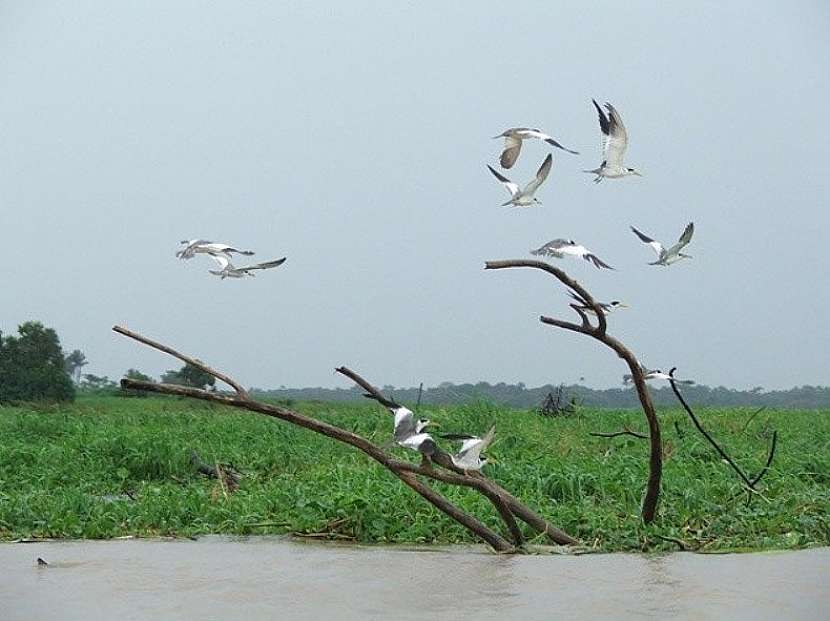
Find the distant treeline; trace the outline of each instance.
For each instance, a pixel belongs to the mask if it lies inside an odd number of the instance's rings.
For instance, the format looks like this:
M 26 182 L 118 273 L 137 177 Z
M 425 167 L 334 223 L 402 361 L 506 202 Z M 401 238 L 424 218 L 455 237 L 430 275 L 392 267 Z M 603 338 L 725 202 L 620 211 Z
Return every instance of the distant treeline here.
M 749 390 L 738 390 L 721 387 L 714 388 L 702 385 L 680 387 L 684 396 L 690 403 L 701 406 L 729 407 L 734 406 L 782 408 L 830 408 L 830 387 L 804 386 L 786 390 L 766 391 L 760 388 Z M 421 400 L 422 404 L 441 405 L 463 404 L 478 400 L 484 400 L 519 408 L 537 408 L 549 393 L 557 391 L 559 386 L 547 385 L 535 388 L 528 388 L 523 384 L 491 384 L 484 382 L 457 385 L 445 382 L 436 387 L 424 388 Z M 616 408 L 640 407 L 634 388 L 617 388 L 596 390 L 579 385 L 566 385 L 562 387 L 564 397 L 574 397 L 585 406 Z M 363 399 L 361 391 L 354 389 L 303 388 L 299 389 L 282 388 L 269 390 L 253 389 L 257 394 L 271 399 L 309 401 L 354 401 Z M 651 384 L 652 398 L 657 406 L 678 406 L 677 401 L 670 387 Z M 384 386 L 382 391 L 393 396 L 397 401 L 409 404 L 416 403 L 418 396 L 418 388 L 399 388 Z

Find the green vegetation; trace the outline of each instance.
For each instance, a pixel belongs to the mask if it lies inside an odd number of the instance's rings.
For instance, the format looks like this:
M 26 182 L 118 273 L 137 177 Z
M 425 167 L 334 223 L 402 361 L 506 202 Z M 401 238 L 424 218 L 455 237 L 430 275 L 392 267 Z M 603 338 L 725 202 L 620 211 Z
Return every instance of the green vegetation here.
M 73 405 L 0 408 L 0 538 L 69 537 L 106 538 L 129 534 L 158 535 L 320 533 L 367 542 L 424 543 L 473 542 L 469 532 L 439 513 L 360 452 L 307 431 L 263 416 L 175 398 L 82 397 Z M 486 468 L 487 473 L 558 526 L 599 550 L 677 549 L 675 539 L 702 551 L 830 545 L 830 411 L 762 411 L 743 429 L 753 410 L 701 410 L 702 420 L 746 471 L 756 473 L 764 463 L 772 428 L 780 431 L 776 461 L 749 503 L 733 472 L 718 459 L 681 410 L 661 410 L 666 454 L 663 491 L 658 519 L 648 527 L 639 518 L 639 503 L 646 474 L 647 442 L 627 436 L 610 439 L 587 436 L 590 431 L 643 430 L 643 414 L 633 410 L 585 410 L 568 417 L 542 417 L 534 413 L 481 404 L 422 410 L 445 431 L 478 431 L 497 424 L 497 441 L 488 453 L 499 462 Z M 391 420 L 377 405 L 301 403 L 293 407 L 384 443 L 389 439 Z M 239 489 L 226 497 L 215 481 L 199 475 L 189 460 L 193 449 L 207 462 L 229 462 L 244 475 Z M 488 501 L 470 490 L 440 486 L 449 498 L 498 529 L 502 528 Z M 412 459 L 415 455 L 399 449 L 401 457 Z
M 19 326 L 17 336 L 0 336 L 0 403 L 8 403 L 24 401 L 71 401 L 74 397 L 74 387 L 66 368 L 66 363 L 57 334 L 53 329 L 44 327 L 40 322 L 26 322 Z

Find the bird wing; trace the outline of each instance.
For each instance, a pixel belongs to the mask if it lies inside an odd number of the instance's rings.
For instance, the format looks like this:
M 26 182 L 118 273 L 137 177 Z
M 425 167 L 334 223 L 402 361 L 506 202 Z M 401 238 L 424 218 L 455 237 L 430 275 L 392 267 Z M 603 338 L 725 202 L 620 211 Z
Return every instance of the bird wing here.
M 601 132 L 601 149 L 604 159 L 605 159 L 610 126 L 609 120 L 605 113 L 596 101 L 597 100 L 592 99 L 593 104 L 597 110 L 598 114 Z
M 694 232 L 694 223 L 689 223 L 684 230 L 677 243 L 670 248 L 667 252 L 667 254 L 672 255 L 679 253 L 680 250 L 690 243 L 692 237 Z
M 611 167 L 623 165 L 623 158 L 628 145 L 628 139 L 627 132 L 617 111 L 610 103 L 606 103 L 605 106 L 609 113 L 607 138 L 605 142 L 603 155 L 607 165 Z
M 583 255 L 584 259 L 592 263 L 595 267 L 599 268 L 611 269 L 613 270 L 614 268 L 604 262 L 592 253 L 588 252 Z
M 563 249 L 571 245 L 569 241 L 559 238 L 558 238 L 548 242 L 539 248 L 531 251 L 531 254 L 536 255 L 549 255 L 558 257 L 562 257 L 562 249 Z
M 520 153 L 522 144 L 522 140 L 515 136 L 509 135 L 505 137 L 505 145 L 500 158 L 500 163 L 503 168 L 510 169 L 515 163 Z
M 464 441 L 472 439 L 478 439 L 478 437 L 473 435 L 465 434 L 443 433 L 438 435 L 444 439 L 452 440 L 457 441 Z
M 241 271 L 262 270 L 277 267 L 283 264 L 287 260 L 287 256 L 277 260 L 260 263 L 250 266 L 248 266 L 237 268 Z
M 416 423 L 414 413 L 406 407 L 400 406 L 394 409 L 394 428 L 393 435 L 397 441 L 402 442 L 411 436 L 416 435 Z
M 511 181 L 490 166 L 488 164 L 488 168 L 492 173 L 506 188 L 513 198 L 515 196 L 519 193 L 519 186 L 515 183 Z
M 220 270 L 224 270 L 228 268 L 234 269 L 227 256 L 223 254 L 212 254 L 212 253 L 208 255 L 219 265 Z
M 641 241 L 651 246 L 659 258 L 663 256 L 665 252 L 663 245 L 659 242 L 647 236 L 635 228 L 636 227 L 631 226 L 630 228 Z
M 481 454 L 489 445 L 493 440 L 495 432 L 495 426 L 492 426 L 484 437 L 472 437 L 464 441 L 461 448 L 456 457 L 459 461 L 468 462 L 476 462 Z
M 548 154 L 538 170 L 535 178 L 527 184 L 524 189 L 524 193 L 533 195 L 535 192 L 546 179 L 552 167 L 552 155 Z

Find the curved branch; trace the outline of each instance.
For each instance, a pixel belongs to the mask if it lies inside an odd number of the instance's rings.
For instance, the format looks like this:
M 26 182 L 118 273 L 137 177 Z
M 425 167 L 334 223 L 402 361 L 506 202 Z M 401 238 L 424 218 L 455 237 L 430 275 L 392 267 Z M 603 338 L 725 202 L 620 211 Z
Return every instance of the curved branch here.
M 773 461 L 777 444 L 777 430 L 774 429 L 770 449 L 765 465 L 764 466 L 757 476 L 753 478 L 750 484 L 751 487 L 758 483 L 768 471 Z
M 749 488 L 755 490 L 754 485 L 735 462 L 731 458 L 717 443 L 714 439 L 704 428 L 679 391 L 674 380 L 670 378 L 669 382 L 675 395 L 691 419 L 698 430 L 715 449 L 718 453 L 732 468 L 739 476 Z M 673 378 L 676 367 L 673 367 L 669 372 L 669 376 Z
M 230 386 L 242 398 L 248 399 L 248 393 L 243 387 L 230 377 L 208 366 L 199 360 L 183 354 L 167 346 L 152 340 L 121 326 L 115 325 L 112 330 L 172 356 L 192 366 L 197 368 Z
M 500 261 L 487 261 L 485 264 L 485 270 L 491 270 L 519 267 L 527 267 L 539 269 L 547 272 L 557 278 L 561 283 L 575 291 L 594 310 L 597 315 L 598 321 L 598 326 L 594 330 L 604 334 L 607 328 L 607 324 L 604 312 L 588 291 L 581 286 L 577 281 L 569 277 L 563 270 L 542 261 L 534 260 L 504 260 Z
M 541 261 L 529 260 L 486 261 L 484 269 L 500 269 L 522 267 L 529 267 L 545 271 L 576 292 L 597 313 L 598 323 L 597 328 L 587 327 L 545 316 L 539 317 L 542 323 L 591 336 L 616 352 L 618 356 L 626 362 L 630 370 L 649 429 L 650 450 L 649 465 L 649 474 L 641 511 L 643 521 L 649 523 L 655 519 L 662 475 L 662 446 L 660 426 L 645 380 L 641 366 L 633 353 L 619 341 L 607 334 L 607 326 L 605 314 L 600 306 L 584 288 L 560 269 Z

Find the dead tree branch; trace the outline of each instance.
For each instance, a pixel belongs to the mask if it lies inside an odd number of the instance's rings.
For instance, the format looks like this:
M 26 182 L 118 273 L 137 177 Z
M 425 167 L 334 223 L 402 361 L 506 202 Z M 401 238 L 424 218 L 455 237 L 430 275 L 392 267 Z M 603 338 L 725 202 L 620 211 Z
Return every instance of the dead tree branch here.
M 764 476 L 772 462 L 777 441 L 777 432 L 774 432 L 772 441 L 766 464 L 755 480 L 751 480 L 725 451 L 703 427 L 699 420 L 683 397 L 677 387 L 676 382 L 672 379 L 670 384 L 675 395 L 687 413 L 698 430 L 715 449 L 722 458 L 738 475 L 749 489 L 756 491 L 755 484 Z M 676 367 L 674 367 L 669 371 L 669 375 L 673 378 Z
M 114 326 L 112 330 L 172 356 L 184 362 L 201 370 L 218 379 L 234 389 L 238 396 L 242 398 L 248 398 L 248 393 L 243 387 L 231 378 L 224 374 L 208 366 L 200 360 L 191 357 L 180 353 L 158 342 L 154 341 L 121 326 Z
M 571 278 L 562 270 L 542 261 L 530 260 L 487 261 L 484 268 L 490 270 L 527 267 L 541 270 L 549 273 L 584 300 L 586 305 L 592 309 L 597 318 L 596 326 L 590 323 L 587 314 L 579 309 L 572 307 L 580 316 L 582 323 L 578 324 L 545 316 L 539 317 L 542 323 L 589 336 L 597 340 L 613 350 L 628 365 L 644 413 L 648 423 L 650 444 L 649 475 L 641 511 L 643 521 L 648 523 L 654 520 L 659 497 L 662 472 L 662 447 L 660 425 L 646 384 L 641 365 L 631 351 L 615 338 L 607 334 L 607 324 L 605 314 L 601 307 L 586 290 L 575 280 Z
M 626 435 L 641 439 L 646 439 L 649 437 L 647 435 L 637 432 L 631 430 L 626 427 L 622 431 L 604 433 L 602 432 L 590 432 L 588 435 L 596 437 L 600 437 L 611 438 Z
M 559 544 L 574 544 L 578 541 L 552 526 L 495 483 L 476 474 L 466 475 L 454 466 L 448 454 L 440 450 L 432 460 L 446 470 L 398 461 L 378 446 L 361 436 L 286 408 L 252 400 L 245 394 L 229 395 L 183 386 L 126 379 L 121 380 L 122 388 L 139 389 L 162 394 L 183 396 L 247 410 L 282 420 L 355 447 L 388 469 L 405 484 L 441 511 L 462 525 L 499 552 L 511 552 L 523 542 L 522 536 L 513 516 L 518 517 Z M 464 512 L 436 491 L 418 479 L 415 475 L 475 489 L 489 499 L 505 523 L 513 544 L 472 516 Z M 115 331 L 186 361 L 191 358 L 116 325 Z M 370 393 L 386 402 L 391 402 L 365 380 L 344 366 L 337 370 L 351 378 Z M 232 386 L 236 386 L 232 379 L 215 375 Z M 207 366 L 200 362 L 200 367 L 212 373 Z

